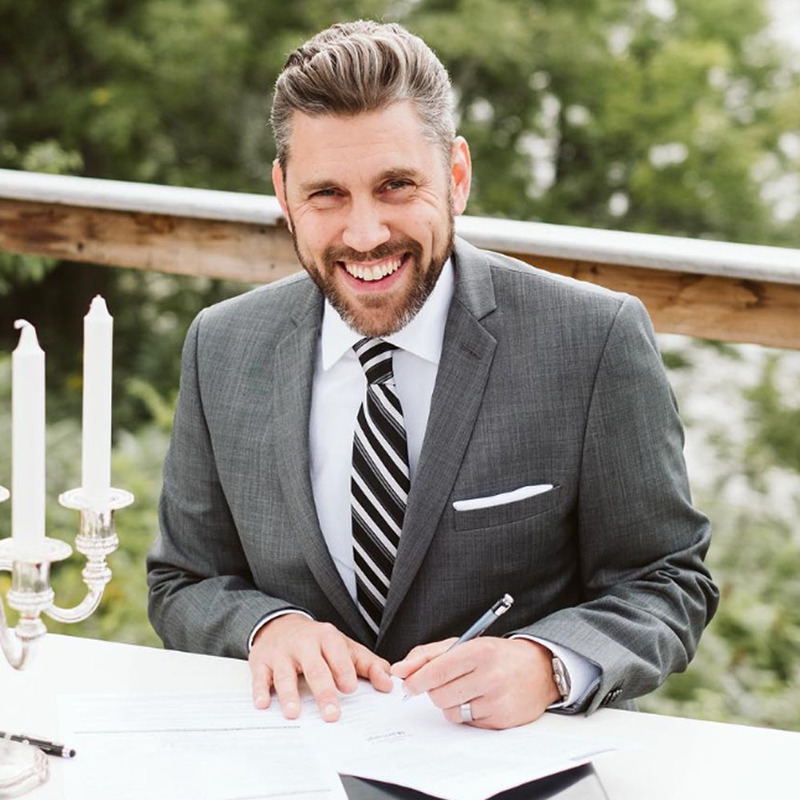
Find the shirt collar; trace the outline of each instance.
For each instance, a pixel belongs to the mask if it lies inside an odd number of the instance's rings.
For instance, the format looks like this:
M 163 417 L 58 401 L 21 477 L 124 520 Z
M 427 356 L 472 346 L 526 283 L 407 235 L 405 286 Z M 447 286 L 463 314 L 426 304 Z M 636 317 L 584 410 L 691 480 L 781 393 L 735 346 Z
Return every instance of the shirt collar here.
M 398 347 L 434 364 L 439 364 L 447 315 L 454 289 L 454 278 L 452 257 L 445 264 L 433 290 L 420 310 L 404 328 L 389 336 L 382 338 Z M 326 298 L 324 305 L 320 342 L 323 370 L 328 370 L 360 340 L 363 336 L 348 326 Z

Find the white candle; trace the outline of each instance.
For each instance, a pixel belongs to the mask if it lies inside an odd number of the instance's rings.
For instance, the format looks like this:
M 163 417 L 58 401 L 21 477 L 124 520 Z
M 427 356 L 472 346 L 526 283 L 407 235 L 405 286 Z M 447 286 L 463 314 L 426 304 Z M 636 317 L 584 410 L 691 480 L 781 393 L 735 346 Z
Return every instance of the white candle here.
M 12 390 L 12 535 L 20 558 L 36 558 L 44 544 L 45 528 L 45 359 L 33 326 L 25 320 L 17 320 L 14 327 L 21 330 L 19 343 L 12 356 L 13 385 Z
M 102 297 L 98 295 L 92 300 L 89 311 L 84 318 L 83 422 L 82 441 L 82 485 L 87 503 L 95 510 L 104 510 L 109 504 L 110 492 L 112 361 L 113 320 Z

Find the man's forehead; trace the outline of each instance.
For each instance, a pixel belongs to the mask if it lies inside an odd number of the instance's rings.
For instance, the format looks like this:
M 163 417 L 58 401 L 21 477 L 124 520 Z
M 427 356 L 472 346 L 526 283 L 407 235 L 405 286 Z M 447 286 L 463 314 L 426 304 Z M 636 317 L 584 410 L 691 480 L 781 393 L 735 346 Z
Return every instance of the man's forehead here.
M 297 111 L 291 116 L 287 154 L 287 164 L 294 173 L 303 173 L 303 180 L 327 180 L 326 173 L 358 167 L 376 177 L 393 173 L 406 173 L 425 168 L 431 158 L 436 157 L 440 147 L 428 136 L 413 105 L 409 102 L 393 104 L 385 109 L 354 114 L 338 114 L 310 115 Z

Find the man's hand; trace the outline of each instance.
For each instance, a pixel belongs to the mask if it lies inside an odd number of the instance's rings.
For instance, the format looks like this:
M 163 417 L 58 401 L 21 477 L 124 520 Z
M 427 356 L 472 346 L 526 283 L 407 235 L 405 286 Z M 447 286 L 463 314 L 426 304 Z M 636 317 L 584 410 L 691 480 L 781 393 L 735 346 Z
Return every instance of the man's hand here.
M 451 651 L 446 652 L 455 640 L 451 639 L 415 647 L 402 661 L 392 665 L 391 672 L 404 680 L 405 691 L 413 696 L 427 691 L 436 706 L 442 710 L 449 721 L 458 723 L 462 721 L 460 705 L 470 703 L 474 727 L 497 729 L 515 727 L 535 720 L 553 703 L 561 698 L 552 676 L 552 655 L 548 649 L 536 642 L 525 639 L 506 639 L 494 637 L 481 637 L 460 645 Z
M 327 721 L 339 720 L 340 713 L 339 693 L 351 693 L 355 691 L 358 677 L 368 678 L 376 690 L 389 693 L 393 686 L 387 661 L 378 657 L 367 648 L 344 635 L 334 625 L 314 621 L 301 614 L 293 613 L 272 619 L 256 635 L 248 659 L 251 670 L 254 702 L 257 708 L 267 708 L 271 701 L 271 689 L 275 690 L 283 715 L 288 719 L 296 719 L 300 713 L 298 677 L 303 675 L 316 700 L 322 717 Z

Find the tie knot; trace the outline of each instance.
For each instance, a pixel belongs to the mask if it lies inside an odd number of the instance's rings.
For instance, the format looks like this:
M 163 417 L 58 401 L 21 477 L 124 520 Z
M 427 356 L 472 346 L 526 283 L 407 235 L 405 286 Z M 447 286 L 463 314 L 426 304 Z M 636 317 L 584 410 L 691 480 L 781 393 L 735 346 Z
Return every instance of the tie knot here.
M 393 352 L 397 347 L 378 338 L 366 338 L 359 341 L 354 347 L 369 384 L 385 383 L 393 378 L 392 356 Z

